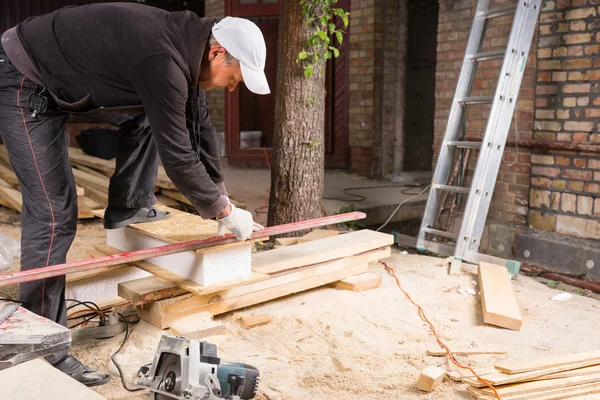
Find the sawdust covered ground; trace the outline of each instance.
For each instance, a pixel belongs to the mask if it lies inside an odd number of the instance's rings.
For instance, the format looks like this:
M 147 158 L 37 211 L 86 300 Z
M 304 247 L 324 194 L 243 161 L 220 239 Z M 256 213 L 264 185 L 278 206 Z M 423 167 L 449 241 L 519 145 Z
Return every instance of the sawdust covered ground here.
M 462 385 L 447 381 L 432 394 L 419 393 L 414 387 L 419 371 L 430 365 L 446 366 L 445 359 L 426 356 L 426 349 L 436 347 L 435 340 L 427 326 L 380 265 L 374 265 L 373 271 L 383 277 L 382 288 L 362 293 L 340 291 L 330 288 L 320 288 L 228 314 L 215 319 L 227 325 L 229 334 L 205 339 L 217 345 L 222 359 L 253 364 L 261 370 L 261 383 L 280 395 L 278 399 L 332 399 L 469 399 Z M 560 354 L 600 349 L 599 320 L 600 303 L 594 299 L 576 295 L 568 303 L 550 300 L 558 291 L 523 275 L 513 282 L 524 320 L 523 328 L 518 332 L 483 325 L 479 295 L 461 295 L 457 289 L 478 288 L 471 283 L 478 278 L 468 272 L 459 277 L 452 277 L 435 264 L 439 259 L 416 255 L 404 255 L 396 250 L 389 261 L 396 269 L 404 287 L 425 310 L 441 337 L 454 347 L 500 347 L 508 350 L 508 355 L 496 356 L 480 355 L 460 358 L 477 366 L 488 365 L 501 360 L 521 360 Z M 75 343 L 72 353 L 94 368 L 109 371 L 113 376 L 112 383 L 94 389 L 109 399 L 148 399 L 148 393 L 129 393 L 122 389 L 116 370 L 110 361 L 110 355 L 119 347 L 122 336 L 106 340 Z M 132 379 L 140 366 L 151 361 L 162 331 L 146 323 L 139 323 L 123 351 L 117 356 L 128 378 Z M 86 249 L 105 237 L 100 223 L 80 224 L 77 241 L 68 259 L 83 258 Z M 248 330 L 241 329 L 236 320 L 239 316 L 266 313 L 274 318 L 270 324 Z M 18 238 L 18 227 L 10 222 L 0 213 L 2 232 Z

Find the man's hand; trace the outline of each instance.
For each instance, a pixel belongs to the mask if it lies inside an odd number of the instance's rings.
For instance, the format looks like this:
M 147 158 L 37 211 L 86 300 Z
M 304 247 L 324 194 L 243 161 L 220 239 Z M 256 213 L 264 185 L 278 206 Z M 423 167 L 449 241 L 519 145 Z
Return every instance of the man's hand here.
M 231 231 L 235 235 L 238 240 L 243 241 L 247 240 L 252 236 L 253 232 L 262 230 L 264 227 L 253 221 L 252 215 L 250 212 L 237 208 L 232 204 L 230 204 L 231 210 L 227 216 L 217 219 L 219 225 L 217 233 L 217 236 L 221 236 L 225 235 L 227 230 Z

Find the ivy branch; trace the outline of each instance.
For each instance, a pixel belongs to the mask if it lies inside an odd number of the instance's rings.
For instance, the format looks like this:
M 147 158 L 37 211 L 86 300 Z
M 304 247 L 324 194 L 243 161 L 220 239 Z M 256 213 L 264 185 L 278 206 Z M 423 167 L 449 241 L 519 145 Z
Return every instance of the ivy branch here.
M 333 35 L 340 45 L 343 41 L 343 35 L 346 30 L 338 29 L 335 21 L 336 17 L 341 18 L 344 28 L 347 29 L 350 13 L 346 12 L 341 8 L 334 8 L 333 5 L 339 0 L 299 0 L 303 8 L 302 12 L 304 17 L 303 23 L 311 27 L 311 33 L 303 49 L 297 56 L 296 62 L 303 61 L 304 74 L 307 78 L 312 76 L 316 66 L 319 66 L 319 75 L 321 76 L 323 72 L 323 62 L 333 57 L 337 58 L 340 53 L 332 41 Z

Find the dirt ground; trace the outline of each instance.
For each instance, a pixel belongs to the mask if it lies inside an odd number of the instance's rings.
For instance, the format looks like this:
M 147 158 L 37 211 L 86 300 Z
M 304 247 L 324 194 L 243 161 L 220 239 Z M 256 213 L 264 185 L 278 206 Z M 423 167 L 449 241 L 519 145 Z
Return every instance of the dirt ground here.
M 378 264 L 373 264 L 372 271 L 383 277 L 382 288 L 360 293 L 341 291 L 326 287 L 305 292 L 227 314 L 215 320 L 227 325 L 228 335 L 204 339 L 217 345 L 221 359 L 252 364 L 261 371 L 261 385 L 278 394 L 277 399 L 362 399 L 382 400 L 391 399 L 469 399 L 464 386 L 447 380 L 434 393 L 424 394 L 415 389 L 415 383 L 420 371 L 431 365 L 446 366 L 446 359 L 427 356 L 426 350 L 438 347 L 428 327 L 397 287 L 392 277 Z M 595 299 L 576 295 L 567 303 L 550 300 L 559 291 L 526 276 L 519 276 L 513 283 L 524 321 L 521 331 L 517 332 L 485 325 L 482 320 L 480 295 L 460 294 L 459 289 L 473 288 L 477 292 L 476 275 L 466 272 L 460 277 L 448 276 L 445 270 L 435 265 L 440 259 L 414 254 L 403 254 L 396 249 L 387 261 L 395 268 L 404 288 L 422 306 L 443 340 L 451 347 L 500 347 L 508 350 L 508 354 L 497 356 L 481 355 L 459 358 L 475 366 L 486 366 L 501 360 L 519 360 L 600 349 L 600 303 Z M 110 355 L 119 347 L 123 335 L 107 340 L 90 340 L 74 344 L 72 353 L 92 367 L 112 373 L 113 379 L 109 384 L 93 389 L 109 399 L 149 399 L 146 392 L 129 393 L 122 389 L 116 368 L 111 364 Z M 132 379 L 141 365 L 151 362 L 159 339 L 164 332 L 142 321 L 133 328 L 132 335 L 117 359 L 124 369 L 127 379 Z M 68 260 L 83 258 L 87 248 L 105 237 L 100 222 L 82 223 Z M 270 324 L 248 330 L 241 329 L 237 321 L 239 316 L 266 313 L 274 318 Z M 3 209 L 0 213 L 0 232 L 18 238 L 18 217 Z

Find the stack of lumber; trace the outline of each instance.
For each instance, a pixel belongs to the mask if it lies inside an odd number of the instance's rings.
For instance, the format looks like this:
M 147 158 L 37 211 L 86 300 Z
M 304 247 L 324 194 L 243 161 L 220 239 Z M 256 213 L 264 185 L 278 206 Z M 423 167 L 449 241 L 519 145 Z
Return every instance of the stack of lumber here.
M 110 176 L 114 173 L 116 163 L 115 159 L 107 160 L 88 155 L 80 149 L 69 147 L 69 160 L 72 166 L 77 184 L 87 189 L 89 196 L 100 203 L 105 207 L 108 203 L 108 189 Z M 178 209 L 183 207 L 188 208 L 192 205 L 189 200 L 177 190 L 176 186 L 170 180 L 162 166 L 158 166 L 158 171 L 155 192 L 158 202 L 163 205 Z M 245 205 L 232 199 L 230 194 L 230 200 L 237 206 L 245 209 Z
M 14 172 L 11 167 L 6 147 L 0 144 L 0 205 L 21 212 L 22 206 L 22 197 L 18 180 Z M 87 219 L 94 218 L 93 210 L 102 207 L 102 204 L 95 200 L 93 195 L 81 185 L 77 185 L 78 203 L 78 219 Z
M 495 388 L 502 399 L 539 400 L 544 400 L 590 398 L 600 398 L 600 397 L 586 397 L 595 394 L 600 394 L 600 350 L 520 362 L 498 364 L 493 368 L 476 368 L 475 371 Z M 459 379 L 467 385 L 467 392 L 479 400 L 493 400 L 497 398 L 493 391 L 469 372 L 469 371 L 447 375 L 455 380 Z
M 390 256 L 394 236 L 368 230 L 363 230 L 252 254 L 252 274 L 246 277 L 207 286 L 203 286 L 184 280 L 179 276 L 146 261 L 132 264 L 155 275 L 118 284 L 118 295 L 136 305 L 138 313 L 145 320 L 162 329 L 168 328 L 179 319 L 198 313 L 207 312 L 214 316 L 292 294 L 330 284 L 368 271 L 370 263 Z M 111 254 L 117 251 L 103 246 L 95 246 L 103 254 Z

